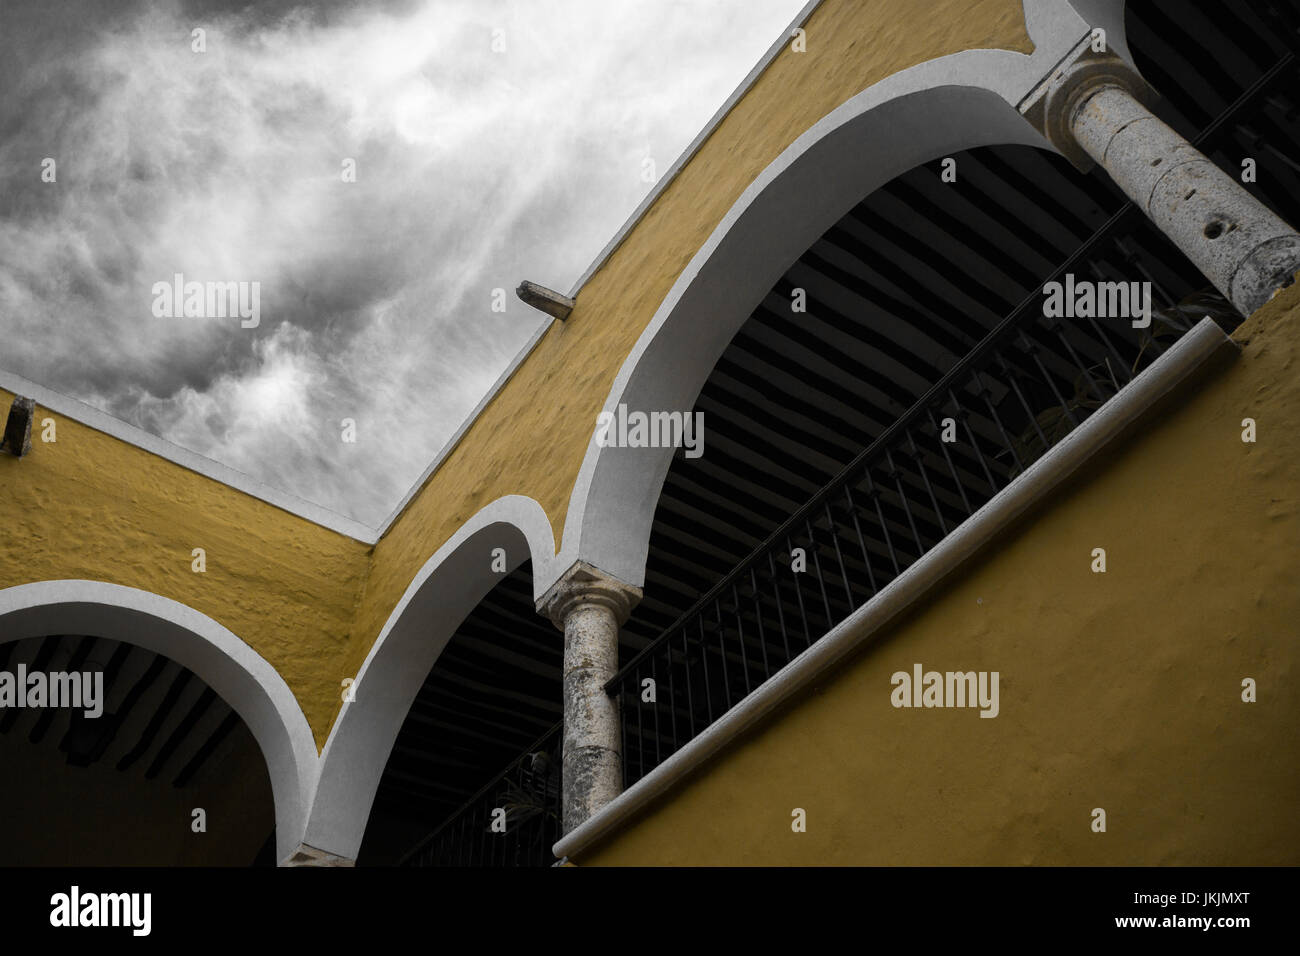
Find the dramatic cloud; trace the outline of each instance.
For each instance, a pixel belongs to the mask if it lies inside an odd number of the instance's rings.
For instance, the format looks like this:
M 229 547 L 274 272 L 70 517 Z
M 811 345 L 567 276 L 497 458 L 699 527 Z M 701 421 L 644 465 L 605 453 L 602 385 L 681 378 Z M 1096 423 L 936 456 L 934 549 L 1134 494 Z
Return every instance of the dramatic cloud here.
M 566 292 L 650 188 L 641 175 L 646 157 L 663 173 L 801 7 L 804 0 L 518 0 L 445 0 L 318 4 L 6 0 L 0 12 L 0 365 L 276 486 L 375 525 L 383 519 L 543 320 L 514 299 L 512 288 L 526 276 Z M 178 273 L 188 280 L 259 282 L 261 323 L 245 330 L 238 319 L 156 318 L 152 287 Z M 510 290 L 505 314 L 490 311 L 495 288 Z M 345 417 L 357 421 L 357 444 L 339 441 Z M 46 158 L 56 161 L 56 182 L 40 180 Z M 206 52 L 194 52 L 194 29 L 203 29 Z M 344 182 L 344 162 L 355 162 L 356 182 Z

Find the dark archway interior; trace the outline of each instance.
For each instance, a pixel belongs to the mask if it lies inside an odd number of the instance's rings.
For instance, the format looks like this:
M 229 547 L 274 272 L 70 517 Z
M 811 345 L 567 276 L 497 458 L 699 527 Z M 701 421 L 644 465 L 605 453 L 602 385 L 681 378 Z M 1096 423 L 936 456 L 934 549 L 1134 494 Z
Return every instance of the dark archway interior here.
M 504 576 L 457 631 L 430 672 L 401 729 L 381 779 L 358 860 L 358 865 L 388 865 L 396 862 L 561 718 L 562 635 L 533 609 L 531 561 Z
M 1083 247 L 1087 252 L 1073 270 L 1080 278 L 1153 282 L 1156 306 L 1172 310 L 1208 286 L 1203 277 L 1139 214 L 1132 213 L 1092 241 L 1126 202 L 1101 170 L 1082 175 L 1060 157 L 1022 146 L 971 150 L 957 155 L 957 182 L 943 183 L 937 162 L 910 171 L 861 201 L 790 266 L 719 359 L 695 405 L 706 417 L 705 455 L 693 460 L 678 454 L 664 484 L 650 542 L 644 600 L 623 630 L 622 660 L 628 661 L 673 623 L 933 385 L 968 351 Z M 394 750 L 372 816 L 362 862 L 389 862 L 520 757 L 559 718 L 560 635 L 534 613 L 526 566 L 504 580 L 467 620 L 421 692 Z M 1291 223 L 1300 222 L 1300 102 L 1295 95 L 1300 0 L 1257 0 L 1233 4 L 1132 0 L 1127 12 L 1128 41 L 1140 68 L 1164 97 L 1156 112 L 1231 173 L 1248 157 L 1257 160 L 1258 177 L 1246 187 Z M 790 308 L 796 288 L 806 293 L 807 312 Z M 1224 309 L 1217 317 L 1229 327 L 1241 318 Z
M 242 719 L 194 673 L 167 658 L 132 644 L 82 635 L 55 635 L 0 644 L 0 670 L 11 675 L 54 672 L 103 674 L 102 716 L 91 718 L 80 707 L 6 708 L 0 712 L 0 765 L 6 769 L 0 792 L 0 865 L 245 865 L 274 861 L 274 807 L 270 781 L 260 748 Z M 195 808 L 205 811 L 206 833 L 193 830 Z

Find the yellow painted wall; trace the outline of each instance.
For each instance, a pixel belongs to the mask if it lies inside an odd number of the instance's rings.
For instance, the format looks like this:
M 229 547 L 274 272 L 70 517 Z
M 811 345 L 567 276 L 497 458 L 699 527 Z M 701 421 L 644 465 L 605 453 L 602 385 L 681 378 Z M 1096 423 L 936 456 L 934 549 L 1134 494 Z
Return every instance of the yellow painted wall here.
M 358 623 L 353 662 L 358 667 L 389 613 L 423 563 L 470 516 L 500 496 L 519 493 L 537 499 L 550 517 L 557 541 L 562 533 L 569 499 L 599 411 L 622 364 L 678 276 L 744 190 L 795 139 L 840 104 L 885 77 L 923 61 L 972 48 L 998 48 L 1031 53 L 1019 0 L 826 0 L 806 23 L 807 52 L 782 51 L 579 294 L 576 307 L 566 323 L 555 323 L 378 545 Z
M 577 859 L 580 864 L 894 864 L 1267 865 L 1300 863 L 1300 694 L 1300 585 L 1300 282 L 1252 317 L 1235 336 L 1246 345 L 1241 358 L 1089 467 L 917 608 L 756 731 L 732 745 L 622 832 Z M 928 670 L 999 670 L 1001 714 L 984 720 L 973 710 L 892 708 L 890 675 L 918 662 Z M 1099 546 L 1107 550 L 1108 572 L 1091 573 L 1090 552 Z M 1108 812 L 1107 833 L 1091 832 L 1091 811 L 1099 806 Z M 1240 701 L 1243 677 L 1258 681 L 1258 703 Z M 1258 422 L 1258 443 L 1241 442 L 1241 420 Z M 791 810 L 807 810 L 807 833 L 791 832 Z
M 33 428 L 33 453 L 21 459 L 0 453 L 0 527 L 0 588 L 45 580 L 86 578 L 146 590 L 189 605 L 225 626 L 270 662 L 294 691 L 322 747 L 341 700 L 340 681 L 351 672 L 344 668 L 353 617 L 371 548 L 38 405 Z M 55 419 L 57 442 L 42 443 L 39 424 L 46 416 Z M 193 572 L 191 551 L 198 546 L 206 550 L 206 573 Z M 7 411 L 13 394 L 0 389 L 0 407 Z

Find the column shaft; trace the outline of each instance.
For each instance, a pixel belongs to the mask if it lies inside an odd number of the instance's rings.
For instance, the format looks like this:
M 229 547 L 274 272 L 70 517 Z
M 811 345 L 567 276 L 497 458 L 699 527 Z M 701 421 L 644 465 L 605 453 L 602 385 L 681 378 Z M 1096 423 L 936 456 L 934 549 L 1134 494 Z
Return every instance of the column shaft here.
M 1069 119 L 1069 128 L 1077 142 L 1243 315 L 1249 316 L 1300 270 L 1300 235 L 1176 132 L 1161 122 L 1125 88 L 1107 83 L 1083 94 Z
M 618 702 L 605 692 L 604 685 L 617 673 L 619 624 L 610 608 L 597 604 L 579 604 L 571 609 L 564 620 L 565 643 L 563 671 L 564 719 L 562 780 L 563 792 L 563 829 L 567 833 L 620 793 L 622 789 L 621 729 Z
M 621 792 L 623 771 L 621 749 L 622 731 L 618 701 L 607 694 L 604 685 L 616 674 L 618 665 L 619 628 L 641 597 L 640 591 L 579 560 L 537 602 L 537 609 L 564 631 L 563 686 L 562 829 L 568 834 Z

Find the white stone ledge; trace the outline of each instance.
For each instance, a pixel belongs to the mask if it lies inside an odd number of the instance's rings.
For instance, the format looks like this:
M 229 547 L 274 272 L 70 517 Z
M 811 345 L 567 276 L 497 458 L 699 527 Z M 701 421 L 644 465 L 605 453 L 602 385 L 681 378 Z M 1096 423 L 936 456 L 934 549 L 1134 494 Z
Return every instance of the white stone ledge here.
M 1126 387 L 873 598 L 651 772 L 553 845 L 555 857 L 572 859 L 616 831 L 647 806 L 865 642 L 902 611 L 908 609 L 1031 506 L 1039 501 L 1217 354 L 1236 356 L 1241 349 L 1210 319 L 1206 317 Z

